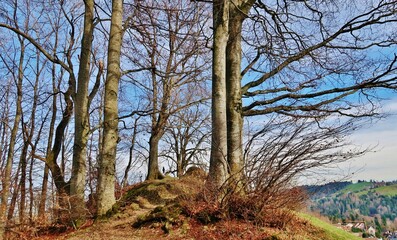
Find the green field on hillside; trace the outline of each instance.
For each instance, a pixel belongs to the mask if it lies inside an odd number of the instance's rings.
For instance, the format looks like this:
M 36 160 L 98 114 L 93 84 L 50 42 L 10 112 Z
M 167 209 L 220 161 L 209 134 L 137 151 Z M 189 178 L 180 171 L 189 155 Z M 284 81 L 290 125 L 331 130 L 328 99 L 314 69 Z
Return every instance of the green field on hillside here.
M 363 238 L 359 237 L 358 237 L 350 233 L 336 227 L 329 223 L 323 221 L 318 218 L 315 217 L 308 214 L 303 213 L 299 213 L 299 215 L 303 218 L 308 220 L 311 224 L 320 229 L 324 231 L 324 238 L 325 236 L 327 240 L 358 240 Z
M 397 184 L 395 184 L 387 186 L 375 187 L 377 188 L 372 188 L 373 183 L 369 182 L 361 182 L 359 183 L 351 184 L 347 186 L 338 192 L 335 193 L 338 194 L 345 194 L 349 192 L 355 193 L 356 194 L 360 196 L 360 195 L 367 194 L 369 190 L 370 191 L 374 191 L 379 194 L 381 195 L 388 196 L 393 196 L 397 195 Z
M 359 192 L 364 191 L 372 186 L 372 183 L 368 182 L 358 182 L 360 183 L 351 184 L 342 189 L 339 193 L 345 193 L 352 192 L 356 193 Z
M 380 195 L 393 196 L 397 195 L 397 184 L 393 184 L 395 185 L 385 186 L 379 187 L 374 189 L 375 191 L 376 192 L 380 194 Z

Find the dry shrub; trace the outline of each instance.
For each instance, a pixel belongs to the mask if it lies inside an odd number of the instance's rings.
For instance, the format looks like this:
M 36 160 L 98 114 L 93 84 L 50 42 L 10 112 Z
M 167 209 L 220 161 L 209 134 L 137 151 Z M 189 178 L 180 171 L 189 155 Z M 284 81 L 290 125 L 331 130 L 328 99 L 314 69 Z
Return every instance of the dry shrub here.
M 306 194 L 299 188 L 292 188 L 290 189 L 280 189 L 276 192 L 263 192 L 259 191 L 245 194 L 232 194 L 224 204 L 224 208 L 227 212 L 229 218 L 236 219 L 240 219 L 251 222 L 259 226 L 265 226 L 275 228 L 284 229 L 288 223 L 292 220 L 294 215 L 292 211 L 302 207 L 303 204 L 306 199 Z
M 293 211 L 301 207 L 307 198 L 305 193 L 299 188 L 279 189 L 277 191 L 267 192 L 259 191 L 242 194 L 241 192 L 225 191 L 219 191 L 207 185 L 200 193 L 193 198 L 187 199 L 181 203 L 185 214 L 196 219 L 205 224 L 212 223 L 222 220 L 242 220 L 263 227 L 269 227 L 283 229 L 294 219 Z M 221 192 L 226 192 L 221 199 L 220 196 Z
M 183 210 L 183 213 L 188 216 L 196 219 L 205 224 L 212 223 L 222 219 L 222 212 L 220 207 L 220 203 L 218 200 L 218 194 L 215 188 L 208 186 L 204 186 L 200 192 L 195 195 L 184 195 L 180 200 L 180 204 Z
M 16 224 L 12 225 L 8 225 L 6 228 L 6 232 L 5 237 L 4 239 L 13 240 L 24 240 L 31 239 L 36 236 L 37 229 L 35 227 L 27 225 L 28 224 Z

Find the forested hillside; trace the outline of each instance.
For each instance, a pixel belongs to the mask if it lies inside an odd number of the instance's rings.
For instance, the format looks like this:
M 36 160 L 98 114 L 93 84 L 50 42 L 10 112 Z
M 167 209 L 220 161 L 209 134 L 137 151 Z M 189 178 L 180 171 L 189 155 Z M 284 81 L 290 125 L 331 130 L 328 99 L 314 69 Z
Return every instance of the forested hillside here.
M 341 182 L 335 181 L 337 182 L 332 182 L 321 185 L 309 185 L 303 186 L 306 191 L 311 199 L 316 199 L 324 196 L 328 196 L 333 194 L 343 189 L 352 184 L 352 182 L 348 181 Z
M 364 221 L 370 226 L 374 226 L 379 233 L 388 230 L 397 230 L 397 184 L 394 182 L 367 182 L 363 181 L 355 184 L 350 184 L 338 191 L 326 194 L 314 195 L 312 199 L 313 203 L 310 207 L 311 210 L 327 217 L 334 223 L 340 222 L 340 223 Z

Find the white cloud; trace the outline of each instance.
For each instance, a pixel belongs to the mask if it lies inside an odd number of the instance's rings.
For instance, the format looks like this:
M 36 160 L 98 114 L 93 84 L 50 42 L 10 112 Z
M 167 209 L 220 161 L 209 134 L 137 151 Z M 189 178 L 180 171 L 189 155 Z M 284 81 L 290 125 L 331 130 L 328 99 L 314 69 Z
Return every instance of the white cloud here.
M 350 167 L 354 169 L 361 169 L 360 171 L 351 175 L 353 180 L 371 180 L 369 179 L 378 180 L 397 180 L 397 102 L 397 98 L 392 101 L 386 103 L 383 108 L 385 112 L 390 113 L 390 116 L 377 122 L 372 125 L 362 129 L 352 135 L 351 139 L 354 144 L 364 148 L 368 146 L 376 146 L 375 151 L 367 154 L 349 163 L 340 164 L 341 169 Z

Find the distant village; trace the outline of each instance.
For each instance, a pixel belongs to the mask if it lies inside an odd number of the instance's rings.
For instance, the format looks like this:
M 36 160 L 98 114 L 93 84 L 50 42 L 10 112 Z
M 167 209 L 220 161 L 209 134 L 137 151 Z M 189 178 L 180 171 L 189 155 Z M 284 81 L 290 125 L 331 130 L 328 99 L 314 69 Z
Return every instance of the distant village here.
M 336 227 L 352 233 L 353 234 L 359 237 L 360 237 L 371 240 L 373 239 L 380 240 L 397 240 L 397 230 L 395 231 L 387 231 L 383 232 L 382 237 L 381 235 L 379 239 L 376 235 L 376 230 L 374 226 L 368 226 L 365 222 L 361 221 L 359 222 L 355 222 L 343 223 L 345 224 L 340 223 L 336 224 Z

